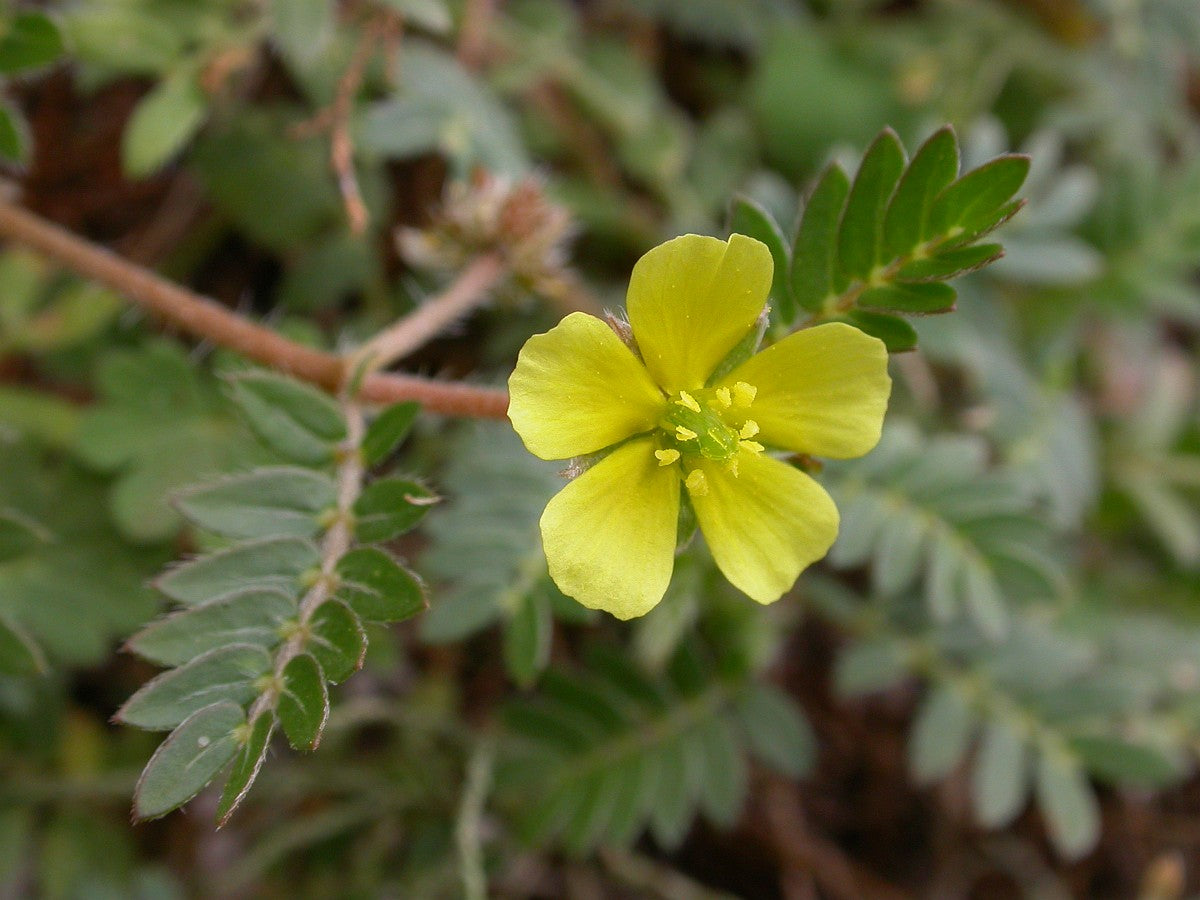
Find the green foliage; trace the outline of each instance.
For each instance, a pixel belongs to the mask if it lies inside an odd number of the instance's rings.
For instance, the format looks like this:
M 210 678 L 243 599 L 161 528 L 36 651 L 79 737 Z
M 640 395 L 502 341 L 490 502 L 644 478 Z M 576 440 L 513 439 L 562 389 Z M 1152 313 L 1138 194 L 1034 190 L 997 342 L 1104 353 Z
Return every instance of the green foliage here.
M 741 225 L 768 244 L 776 261 L 772 319 L 782 330 L 794 325 L 797 308 L 810 312 L 809 323 L 833 318 L 847 321 L 884 341 L 893 353 L 915 348 L 917 333 L 891 313 L 922 315 L 953 310 L 957 294 L 943 282 L 994 263 L 1004 253 L 1000 245 L 975 243 L 1014 215 L 1024 204 L 1011 199 L 1020 188 L 1030 167 L 1028 157 L 1004 154 L 959 177 L 959 150 L 954 132 L 948 126 L 932 134 L 909 163 L 899 139 L 891 130 L 882 131 L 866 151 L 852 182 L 835 162 L 824 171 L 806 203 L 790 248 L 768 212 L 747 198 L 735 198 L 730 217 L 731 231 Z
M 519 827 L 526 840 L 539 841 L 556 834 L 568 852 L 580 855 L 600 844 L 629 846 L 648 828 L 662 846 L 677 847 L 700 811 L 715 824 L 729 826 L 738 819 L 746 794 L 748 774 L 746 750 L 788 775 L 804 774 L 814 759 L 812 734 L 802 713 L 781 692 L 746 677 L 722 677 L 691 644 L 679 649 L 663 676 L 646 675 L 620 653 L 596 647 L 584 672 L 565 673 L 551 670 L 542 677 L 537 696 L 509 707 L 505 723 L 518 740 L 501 776 L 501 786 L 520 796 Z
M 189 801 L 233 759 L 218 812 L 219 823 L 227 822 L 257 776 L 276 722 L 293 747 L 311 751 L 319 744 L 329 716 L 329 684 L 341 682 L 362 667 L 368 644 L 362 620 L 393 622 L 409 617 L 425 607 L 419 581 L 383 550 L 370 546 L 348 547 L 353 539 L 367 545 L 392 539 L 414 527 L 424 515 L 431 496 L 413 483 L 389 477 L 360 484 L 366 436 L 371 436 L 371 461 L 382 461 L 402 440 L 414 417 L 411 405 L 384 411 L 353 445 L 345 444 L 350 430 L 342 408 L 315 390 L 269 372 L 245 372 L 231 380 L 231 390 L 255 431 L 286 457 L 309 462 L 313 467 L 262 467 L 181 492 L 176 507 L 194 525 L 238 542 L 170 569 L 156 581 L 157 589 L 183 607 L 132 636 L 127 648 L 170 668 L 131 695 L 115 717 L 130 726 L 172 732 L 147 765 L 134 796 L 135 817 L 153 819 Z

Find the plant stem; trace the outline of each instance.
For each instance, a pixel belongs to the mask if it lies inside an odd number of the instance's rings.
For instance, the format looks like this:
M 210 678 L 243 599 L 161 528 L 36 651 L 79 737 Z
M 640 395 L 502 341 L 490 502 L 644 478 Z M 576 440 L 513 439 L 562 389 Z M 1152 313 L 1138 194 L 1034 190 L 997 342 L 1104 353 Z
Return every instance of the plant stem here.
M 488 253 L 474 259 L 447 289 L 369 340 L 354 354 L 355 370 L 360 363 L 370 372 L 385 368 L 422 346 L 468 312 L 486 301 L 490 291 L 505 273 L 507 267 L 498 253 Z
M 59 227 L 5 199 L 0 199 L 0 235 L 44 254 L 82 276 L 97 281 L 193 335 L 232 349 L 251 359 L 278 368 L 298 378 L 336 392 L 342 386 L 346 363 L 341 357 L 290 341 L 273 331 L 242 318 L 215 301 L 169 281 Z M 410 400 L 419 401 L 428 411 L 467 417 L 500 419 L 506 416 L 508 397 L 502 390 L 396 374 L 374 374 L 364 380 L 358 395 L 363 402 L 384 404 Z

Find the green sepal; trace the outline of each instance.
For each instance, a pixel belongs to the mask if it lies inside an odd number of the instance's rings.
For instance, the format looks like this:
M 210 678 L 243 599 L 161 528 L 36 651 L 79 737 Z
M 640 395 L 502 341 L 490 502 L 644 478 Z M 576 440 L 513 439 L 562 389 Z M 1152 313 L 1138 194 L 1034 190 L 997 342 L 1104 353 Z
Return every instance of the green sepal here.
M 789 249 L 781 228 L 768 211 L 749 197 L 737 194 L 732 201 L 729 219 L 729 232 L 742 234 L 759 240 L 769 248 L 774 264 L 772 284 L 769 298 L 772 320 L 783 325 L 790 325 L 795 319 L 796 309 L 790 293 L 790 280 L 789 275 L 791 264 Z
M 157 749 L 145 767 L 135 788 L 133 814 L 135 821 L 158 818 L 176 809 L 196 796 L 238 752 L 237 729 L 245 723 L 245 713 L 239 703 L 222 701 L 203 707 L 178 725 Z
M 859 297 L 858 305 L 865 308 L 895 311 L 910 314 L 927 314 L 947 312 L 953 310 L 956 299 L 956 292 L 954 288 L 941 282 L 918 283 L 897 283 L 868 289 Z
M 384 551 L 373 547 L 363 547 L 351 551 L 342 557 L 335 566 L 340 585 L 335 594 L 365 621 L 392 623 L 408 619 L 427 608 L 428 603 L 420 580 Z
M 365 543 L 374 543 L 390 540 L 408 531 L 417 525 L 439 498 L 426 488 L 415 482 L 397 478 L 388 478 L 373 482 L 363 490 L 354 506 L 356 538 Z
M 340 683 L 362 667 L 367 648 L 367 637 L 358 616 L 345 604 L 337 600 L 327 600 L 318 607 L 308 622 L 310 632 L 304 647 L 319 663 L 326 679 L 332 683 Z
M 838 259 L 842 272 L 848 276 L 867 280 L 881 260 L 884 216 L 887 206 L 905 167 L 905 152 L 895 133 L 890 129 L 884 129 L 868 149 L 863 158 L 848 196 L 838 231 Z
M 839 222 L 850 190 L 850 181 L 844 170 L 836 164 L 831 164 L 822 175 L 805 206 L 793 247 L 790 277 L 793 298 L 798 305 L 809 312 L 818 312 L 823 309 L 828 299 L 842 292 L 847 284 L 837 262 L 837 239 Z
M 282 690 L 278 698 L 277 711 L 278 720 L 292 747 L 298 750 L 314 750 L 318 745 L 328 718 L 329 704 L 326 682 L 319 664 L 310 654 L 300 654 L 289 661 L 282 671 Z
M 241 733 L 245 734 L 245 740 L 238 749 L 216 811 L 217 828 L 223 827 L 248 793 L 260 770 L 266 756 L 275 722 L 274 716 L 268 711 L 259 714 L 249 726 L 242 726 Z

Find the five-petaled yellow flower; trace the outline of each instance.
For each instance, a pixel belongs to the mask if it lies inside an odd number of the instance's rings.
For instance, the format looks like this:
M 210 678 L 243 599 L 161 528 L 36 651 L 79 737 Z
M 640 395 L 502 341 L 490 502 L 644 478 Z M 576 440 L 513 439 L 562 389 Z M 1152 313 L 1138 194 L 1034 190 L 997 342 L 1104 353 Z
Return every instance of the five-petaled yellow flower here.
M 575 312 L 525 344 L 510 380 L 509 419 L 531 453 L 551 461 L 613 449 L 551 499 L 540 521 L 550 575 L 561 590 L 587 607 L 603 609 L 622 619 L 643 615 L 663 598 L 673 570 L 682 487 L 686 490 L 713 558 L 729 581 L 756 601 L 770 604 L 788 590 L 805 567 L 824 556 L 836 537 L 840 518 L 832 499 L 811 477 L 769 454 L 771 450 L 847 459 L 867 453 L 879 440 L 890 387 L 884 344 L 842 322 L 796 331 L 715 379 L 714 371 L 756 324 L 772 283 L 773 262 L 767 247 L 738 233 L 727 241 L 685 234 L 650 251 L 634 267 L 627 297 L 628 317 L 641 359 L 601 319 Z

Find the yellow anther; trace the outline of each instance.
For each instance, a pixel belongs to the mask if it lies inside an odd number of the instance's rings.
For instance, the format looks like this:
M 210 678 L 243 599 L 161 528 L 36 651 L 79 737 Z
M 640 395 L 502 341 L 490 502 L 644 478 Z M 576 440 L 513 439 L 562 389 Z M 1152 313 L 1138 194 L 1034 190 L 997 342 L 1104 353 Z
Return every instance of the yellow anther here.
M 757 390 L 755 387 L 745 382 L 739 381 L 733 387 L 733 401 L 737 406 L 745 408 L 750 406 L 756 396 Z
M 673 448 L 654 450 L 654 455 L 659 461 L 659 466 L 667 466 L 677 461 L 680 457 L 680 452 Z
M 701 412 L 701 408 L 699 404 L 690 394 L 685 391 L 681 391 L 679 397 L 675 402 L 677 404 L 693 411 L 697 413 Z
M 743 449 L 755 453 L 762 453 L 765 449 L 763 445 L 757 442 L 748 440 L 739 440 L 739 446 Z
M 698 496 L 705 496 L 708 492 L 708 485 L 707 480 L 702 470 L 698 469 L 694 469 L 685 480 L 685 484 L 691 494 Z
M 757 423 L 753 420 L 747 420 L 742 427 L 739 433 L 739 437 L 742 439 L 748 439 L 752 438 L 759 433 L 760 429 Z
M 729 388 L 722 387 L 717 389 L 714 393 L 721 406 L 728 409 L 732 404 L 732 398 Z
M 727 461 L 726 466 L 727 469 L 734 478 L 738 477 L 739 471 L 738 461 L 736 457 L 732 457 Z
M 698 434 L 694 431 L 681 425 L 677 425 L 675 431 L 678 439 L 684 441 L 693 440 L 697 438 Z

